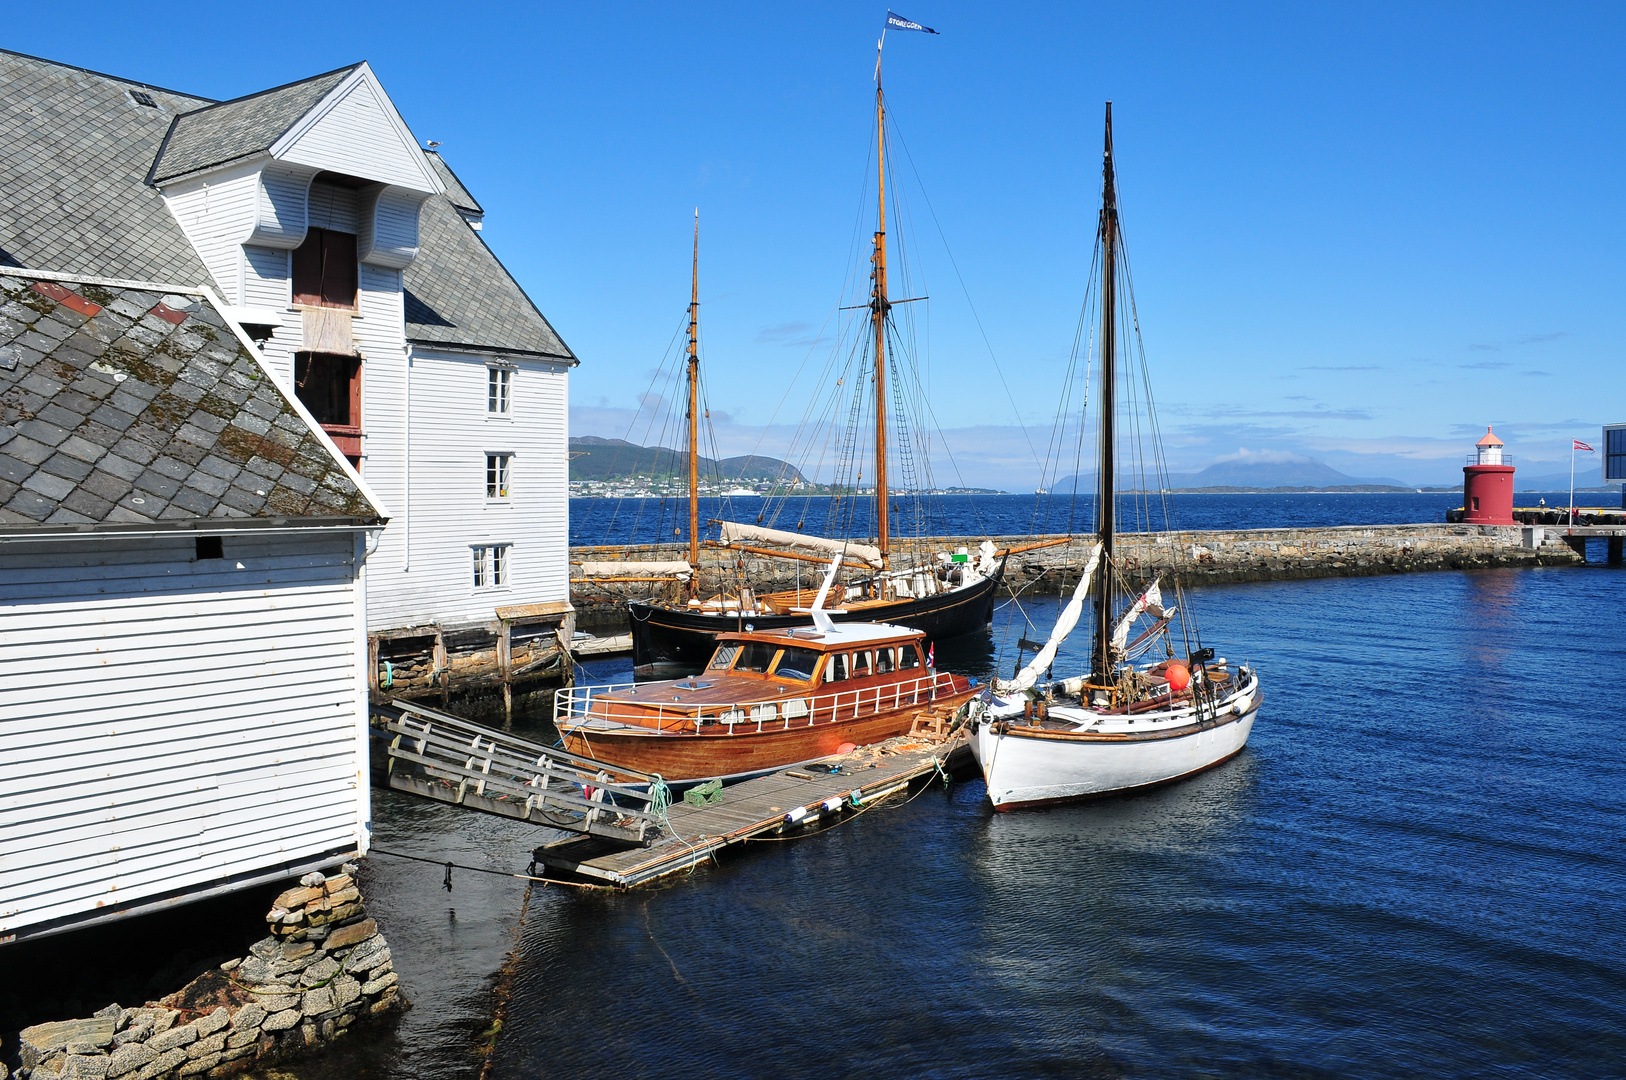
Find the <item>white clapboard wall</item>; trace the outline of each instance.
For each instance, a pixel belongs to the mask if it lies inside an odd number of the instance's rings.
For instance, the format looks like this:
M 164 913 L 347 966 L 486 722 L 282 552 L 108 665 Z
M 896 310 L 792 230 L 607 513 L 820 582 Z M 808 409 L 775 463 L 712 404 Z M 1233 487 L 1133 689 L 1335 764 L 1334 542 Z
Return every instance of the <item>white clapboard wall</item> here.
M 195 536 L 0 543 L 0 940 L 38 928 L 249 881 L 272 879 L 339 854 L 365 851 L 369 817 L 366 767 L 365 594 L 359 573 L 361 539 L 351 530 L 310 530 L 277 533 L 223 532 L 221 559 L 199 558 Z

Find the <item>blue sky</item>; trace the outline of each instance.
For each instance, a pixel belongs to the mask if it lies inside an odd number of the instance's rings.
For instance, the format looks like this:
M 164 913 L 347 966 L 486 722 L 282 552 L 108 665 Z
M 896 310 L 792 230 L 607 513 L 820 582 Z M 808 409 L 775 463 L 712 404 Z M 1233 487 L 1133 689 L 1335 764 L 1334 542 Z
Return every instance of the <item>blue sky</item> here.
M 1082 297 L 1097 206 L 1102 102 L 1113 98 L 1123 211 L 1144 334 L 1172 467 L 1191 470 L 1228 456 L 1308 454 L 1351 474 L 1450 484 L 1474 439 L 1492 422 L 1526 472 L 1563 472 L 1572 435 L 1592 442 L 1601 423 L 1626 420 L 1620 387 L 1626 218 L 1621 7 L 1606 5 L 979 5 L 899 0 L 901 12 L 942 32 L 887 36 L 887 95 L 908 151 L 914 290 L 927 292 L 933 408 L 967 482 L 1018 489 L 1040 472 L 1027 443 L 1044 445 Z M 366 58 L 420 139 L 433 140 L 487 209 L 485 237 L 583 360 L 572 380 L 574 433 L 641 437 L 632 415 L 685 311 L 692 210 L 702 211 L 702 301 L 709 397 L 723 452 L 778 449 L 801 412 L 777 406 L 798 366 L 823 362 L 817 333 L 840 302 L 872 222 L 866 202 L 874 47 L 885 4 L 468 7 L 330 4 L 302 35 L 277 36 L 257 6 L 141 5 L 15 6 L 0 37 L 6 47 L 199 94 L 229 98 Z M 1017 403 L 990 372 L 990 348 Z

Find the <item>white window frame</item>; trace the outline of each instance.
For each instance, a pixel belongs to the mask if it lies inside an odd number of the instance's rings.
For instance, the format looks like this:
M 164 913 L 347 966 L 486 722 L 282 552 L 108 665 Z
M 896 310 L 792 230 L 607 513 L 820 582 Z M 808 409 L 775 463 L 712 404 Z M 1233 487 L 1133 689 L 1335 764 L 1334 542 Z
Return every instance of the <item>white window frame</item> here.
M 486 414 L 489 419 L 512 419 L 512 403 L 513 377 L 517 369 L 512 366 L 494 364 L 488 365 L 487 402 Z
M 509 591 L 512 571 L 511 558 L 512 542 L 491 542 L 470 545 L 472 580 L 471 592 L 478 593 Z
M 515 455 L 510 451 L 488 451 L 485 455 L 485 499 L 487 503 L 505 503 L 511 501 L 513 488 L 513 462 Z M 495 466 L 495 483 L 492 475 Z

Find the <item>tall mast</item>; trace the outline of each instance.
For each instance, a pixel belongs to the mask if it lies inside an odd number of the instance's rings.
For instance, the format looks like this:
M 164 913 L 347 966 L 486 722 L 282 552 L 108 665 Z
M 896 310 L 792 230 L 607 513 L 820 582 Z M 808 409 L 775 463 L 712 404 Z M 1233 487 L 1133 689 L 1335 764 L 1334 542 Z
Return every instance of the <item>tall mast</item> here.
M 877 545 L 884 561 L 889 553 L 889 494 L 887 476 L 886 411 L 886 322 L 891 304 L 887 296 L 885 232 L 886 228 L 884 110 L 881 82 L 880 58 L 878 53 L 876 72 L 877 159 L 878 169 L 878 226 L 874 236 L 871 309 L 875 347 L 875 462 Z
M 689 561 L 692 568 L 698 569 L 699 559 L 698 430 L 699 426 L 697 326 L 698 304 L 698 208 L 695 215 L 690 315 L 688 331 L 688 360 L 687 365 L 689 401 L 688 409 L 689 549 Z M 691 574 L 691 589 L 697 587 L 699 574 Z
M 1095 628 L 1091 670 L 1094 682 L 1110 682 L 1112 666 L 1109 650 L 1112 628 L 1113 545 L 1115 498 L 1115 355 L 1116 259 L 1118 231 L 1113 154 L 1111 102 L 1106 105 L 1102 206 L 1099 225 L 1102 254 L 1101 320 L 1100 441 L 1097 506 L 1098 535 L 1102 546 L 1100 572 L 1094 584 Z

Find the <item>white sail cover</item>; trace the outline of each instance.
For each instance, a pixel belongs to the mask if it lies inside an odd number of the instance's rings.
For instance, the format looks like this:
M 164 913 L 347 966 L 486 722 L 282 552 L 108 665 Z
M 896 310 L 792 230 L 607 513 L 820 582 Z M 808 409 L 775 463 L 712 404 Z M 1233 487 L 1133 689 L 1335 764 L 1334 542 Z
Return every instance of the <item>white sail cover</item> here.
M 669 576 L 687 579 L 693 572 L 690 564 L 685 561 L 651 562 L 617 561 L 585 562 L 581 564 L 583 576 L 587 578 L 633 576 Z
M 1060 646 L 1077 624 L 1099 563 L 1103 545 L 1097 542 L 1092 548 L 1081 578 L 1071 598 L 1059 617 L 1046 644 L 1012 681 L 996 680 L 995 685 L 996 692 L 1003 694 L 1019 693 L 1032 687 L 1041 673 L 1050 667 Z
M 1159 609 L 1155 614 L 1161 614 L 1162 602 L 1159 586 L 1160 574 L 1128 610 L 1115 627 L 1111 640 L 1112 649 L 1121 653 L 1126 646 L 1131 626 L 1135 619 L 1150 608 Z
M 787 531 L 771 529 L 742 523 L 723 521 L 721 525 L 721 539 L 725 544 L 740 541 L 751 541 L 805 549 L 827 554 L 846 554 L 879 569 L 883 564 L 880 550 L 873 546 L 823 538 Z

